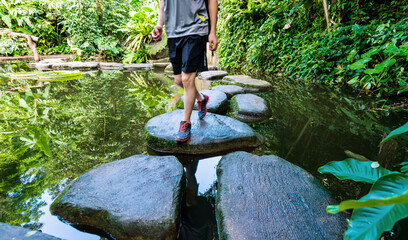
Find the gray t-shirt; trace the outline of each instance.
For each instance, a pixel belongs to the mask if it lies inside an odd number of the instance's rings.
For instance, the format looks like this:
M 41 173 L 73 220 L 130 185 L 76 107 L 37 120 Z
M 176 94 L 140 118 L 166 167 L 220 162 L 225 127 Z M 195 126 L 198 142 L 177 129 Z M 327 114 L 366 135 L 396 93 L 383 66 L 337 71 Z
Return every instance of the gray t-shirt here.
M 164 22 L 166 33 L 168 38 L 173 38 L 186 36 L 191 35 L 198 35 L 203 36 L 208 35 L 209 31 L 208 24 L 209 19 L 204 0 L 164 0 Z

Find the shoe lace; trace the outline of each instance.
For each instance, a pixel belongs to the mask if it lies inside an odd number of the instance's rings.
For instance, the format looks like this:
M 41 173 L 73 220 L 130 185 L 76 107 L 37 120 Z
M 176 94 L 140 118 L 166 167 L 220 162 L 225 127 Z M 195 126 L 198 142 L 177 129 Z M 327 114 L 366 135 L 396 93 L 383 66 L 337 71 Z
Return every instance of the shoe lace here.
M 187 128 L 188 124 L 189 123 L 181 123 L 180 128 L 180 132 L 185 132 Z

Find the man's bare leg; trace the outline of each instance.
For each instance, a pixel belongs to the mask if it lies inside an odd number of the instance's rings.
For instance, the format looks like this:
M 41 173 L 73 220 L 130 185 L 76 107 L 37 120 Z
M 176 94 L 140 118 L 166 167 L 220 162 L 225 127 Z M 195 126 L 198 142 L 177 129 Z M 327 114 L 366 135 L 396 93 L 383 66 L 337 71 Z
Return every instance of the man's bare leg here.
M 190 122 L 190 119 L 192 111 L 194 106 L 195 100 L 201 101 L 202 100 L 202 96 L 197 90 L 195 86 L 195 79 L 196 73 L 186 73 L 182 72 L 181 77 L 182 82 L 184 89 L 184 112 L 183 121 Z M 175 77 L 176 84 L 177 84 L 176 75 Z

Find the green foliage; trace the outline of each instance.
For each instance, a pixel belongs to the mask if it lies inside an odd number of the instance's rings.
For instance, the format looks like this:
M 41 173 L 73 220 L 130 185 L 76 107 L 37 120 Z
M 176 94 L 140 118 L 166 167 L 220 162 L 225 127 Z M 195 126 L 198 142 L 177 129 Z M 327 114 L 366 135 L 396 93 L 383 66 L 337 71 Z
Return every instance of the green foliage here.
M 0 27 L 7 28 L 14 32 L 20 32 L 40 37 L 40 41 L 36 44 L 39 54 L 67 53 L 71 53 L 70 44 L 81 50 L 81 52 L 84 56 L 97 55 L 108 60 L 116 60 L 121 58 L 124 53 L 122 43 L 123 37 L 123 33 L 119 31 L 120 27 L 124 25 L 129 17 L 128 12 L 140 2 L 137 0 L 127 0 L 123 1 L 117 0 L 100 1 L 82 0 L 13 0 L 9 1 L 2 0 L 0 3 Z M 24 53 L 28 52 L 27 48 L 20 48 L 24 46 L 19 46 L 20 50 L 13 49 L 14 51 L 9 50 L 9 55 L 23 55 L 19 52 L 25 49 Z
M 69 38 L 70 44 L 77 47 L 85 55 L 93 55 L 97 54 L 102 55 L 109 59 L 118 59 L 123 54 L 123 50 L 120 45 L 120 41 L 122 35 L 119 29 L 126 22 L 128 9 L 130 5 L 129 1 L 112 0 L 104 1 L 78 0 L 68 0 L 64 2 L 63 9 L 60 10 L 64 19 L 62 22 L 63 26 L 66 27 Z
M 150 35 L 154 27 L 157 23 L 158 13 L 156 5 L 155 11 L 151 8 L 147 6 L 143 6 L 138 12 L 133 11 L 129 12 L 131 18 L 129 20 L 125 26 L 120 30 L 127 34 L 126 44 L 129 48 L 125 58 L 124 63 L 138 62 L 137 63 L 147 60 L 147 50 L 145 44 L 151 42 L 151 37 Z
M 28 45 L 20 38 L 16 38 L 16 39 L 4 37 L 0 37 L 0 55 L 7 56 L 11 56 L 26 55 L 29 50 Z
M 327 207 L 327 211 L 331 213 L 337 213 L 349 209 L 354 209 L 348 228 L 344 235 L 344 240 L 352 240 L 379 239 L 383 232 L 391 230 L 395 223 L 404 218 L 408 217 L 408 175 L 398 172 L 392 172 L 379 166 L 378 163 L 369 161 L 359 161 L 352 159 L 348 159 L 340 162 L 331 162 L 319 168 L 319 172 L 324 173 L 330 173 L 341 179 L 347 179 L 365 182 L 374 183 L 368 194 L 364 196 L 359 200 L 350 200 L 341 202 L 339 205 L 332 205 Z M 408 123 L 403 126 L 393 131 L 385 138 L 383 142 L 395 136 L 402 134 Z M 405 172 L 406 169 L 401 168 L 401 172 Z M 408 163 L 405 162 L 401 165 L 406 166 Z
M 332 1 L 330 6 L 331 18 L 336 24 L 327 29 L 320 1 L 303 1 L 303 2 L 264 0 L 251 1 L 221 0 L 221 8 L 218 34 L 220 41 L 219 51 L 220 59 L 220 65 L 229 69 L 239 69 L 245 72 L 260 70 L 279 75 L 295 77 L 307 81 L 314 81 L 329 84 L 348 84 L 357 89 L 362 89 L 368 93 L 385 94 L 395 94 L 404 92 L 408 90 L 408 76 L 405 70 L 407 66 L 408 23 L 404 14 L 408 1 L 392 1 L 386 4 L 381 2 L 367 1 L 360 3 L 356 1 Z
M 400 127 L 394 130 L 385 138 L 381 141 L 379 145 L 381 145 L 390 140 L 396 137 L 408 132 L 408 121 L 407 123 Z
M 379 166 L 377 162 L 371 161 L 360 161 L 350 158 L 343 161 L 338 162 L 336 161 L 330 162 L 323 166 L 317 170 L 321 173 L 330 173 L 334 175 L 339 179 L 349 179 L 360 182 L 364 182 L 374 184 L 380 177 L 388 175 L 396 172 L 391 171 L 386 169 Z

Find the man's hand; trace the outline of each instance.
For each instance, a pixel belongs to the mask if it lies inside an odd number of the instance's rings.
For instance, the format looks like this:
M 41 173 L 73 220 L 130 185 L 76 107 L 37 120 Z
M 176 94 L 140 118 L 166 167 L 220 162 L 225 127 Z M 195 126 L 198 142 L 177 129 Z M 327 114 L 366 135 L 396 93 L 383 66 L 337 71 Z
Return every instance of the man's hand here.
M 157 41 L 160 41 L 162 38 L 163 27 L 159 25 L 156 25 L 152 31 L 152 33 L 151 33 L 153 38 Z
M 209 50 L 214 51 L 217 49 L 218 45 L 218 41 L 215 33 L 210 33 L 208 37 L 209 45 Z

